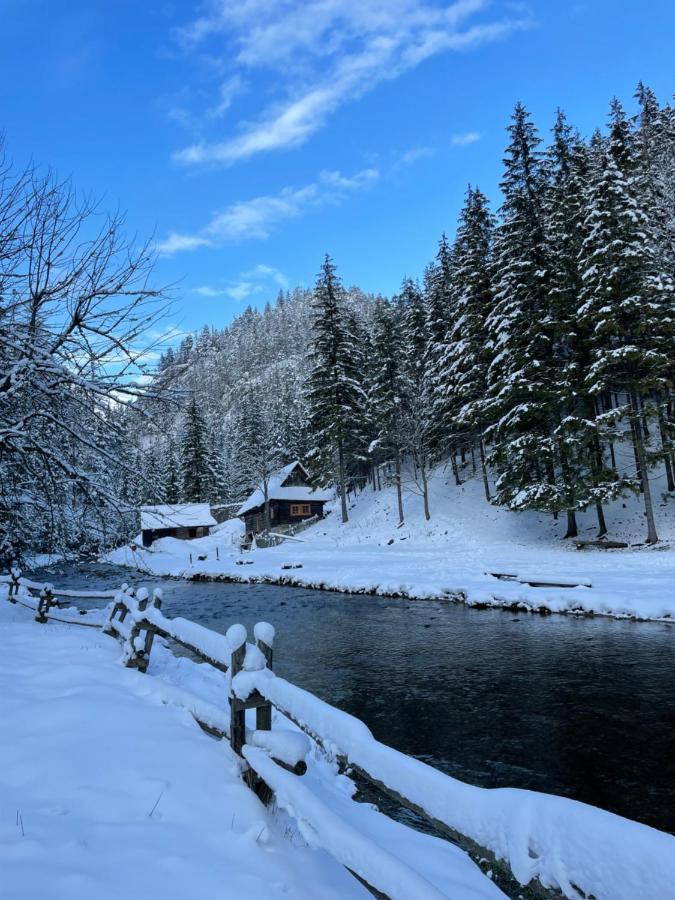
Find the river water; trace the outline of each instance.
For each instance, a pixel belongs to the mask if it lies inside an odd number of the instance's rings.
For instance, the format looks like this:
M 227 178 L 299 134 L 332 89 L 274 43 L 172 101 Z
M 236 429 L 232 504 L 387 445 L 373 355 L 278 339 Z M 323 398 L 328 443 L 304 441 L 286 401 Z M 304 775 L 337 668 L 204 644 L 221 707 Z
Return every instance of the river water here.
M 222 633 L 236 621 L 251 628 L 257 620 L 269 621 L 276 627 L 275 671 L 365 721 L 378 739 L 476 785 L 529 788 L 572 797 L 675 833 L 675 625 L 475 610 L 448 602 L 419 601 L 347 595 L 290 587 L 162 580 L 165 614 L 184 616 Z M 31 576 L 73 588 L 115 587 L 123 581 L 157 584 L 139 575 L 110 566 L 90 565 L 77 568 L 59 567 Z

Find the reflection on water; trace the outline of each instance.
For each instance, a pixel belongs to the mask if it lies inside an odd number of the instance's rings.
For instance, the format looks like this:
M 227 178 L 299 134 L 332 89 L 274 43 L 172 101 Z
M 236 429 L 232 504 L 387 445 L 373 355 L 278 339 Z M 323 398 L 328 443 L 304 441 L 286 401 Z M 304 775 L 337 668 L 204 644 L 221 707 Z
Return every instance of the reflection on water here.
M 667 625 L 476 610 L 449 603 L 354 596 L 287 587 L 164 580 L 164 610 L 169 616 L 182 615 L 223 633 L 235 620 L 249 626 L 262 619 L 276 626 L 275 667 L 278 673 L 366 721 L 377 738 L 474 784 L 528 788 L 571 796 L 675 833 L 675 690 L 675 628 Z M 59 585 L 74 587 L 117 586 L 124 580 L 152 584 L 147 578 L 109 566 L 51 569 L 49 578 Z

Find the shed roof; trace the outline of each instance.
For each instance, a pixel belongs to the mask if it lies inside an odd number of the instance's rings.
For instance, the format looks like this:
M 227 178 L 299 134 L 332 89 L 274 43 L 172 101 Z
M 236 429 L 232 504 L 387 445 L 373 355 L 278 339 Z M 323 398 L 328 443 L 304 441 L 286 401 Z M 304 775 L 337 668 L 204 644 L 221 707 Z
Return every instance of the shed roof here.
M 211 514 L 209 504 L 205 503 L 198 504 L 182 504 L 145 506 L 141 507 L 141 530 L 151 530 L 184 527 L 215 526 L 217 523 Z
M 304 485 L 284 486 L 284 483 L 296 467 L 300 467 L 306 477 L 309 478 L 308 473 L 300 462 L 296 460 L 282 468 L 271 476 L 268 485 L 268 495 L 270 500 L 286 500 L 294 502 L 328 502 L 332 496 L 331 492 L 327 491 L 314 490 L 310 484 Z M 264 504 L 264 495 L 262 489 L 256 489 L 239 508 L 236 516 L 243 516 L 248 512 Z

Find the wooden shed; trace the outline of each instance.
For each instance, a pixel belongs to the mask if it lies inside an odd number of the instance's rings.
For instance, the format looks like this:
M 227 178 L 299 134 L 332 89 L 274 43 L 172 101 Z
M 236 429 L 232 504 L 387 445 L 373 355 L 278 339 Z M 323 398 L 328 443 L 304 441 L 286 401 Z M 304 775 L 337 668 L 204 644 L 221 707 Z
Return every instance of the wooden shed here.
M 312 487 L 308 473 L 299 461 L 294 461 L 275 473 L 268 481 L 268 493 L 270 509 L 270 517 L 272 529 L 292 525 L 313 517 L 323 517 L 323 505 L 332 498 L 330 492 L 316 490 Z M 239 509 L 237 515 L 244 520 L 246 533 L 251 536 L 261 532 L 265 529 L 264 512 L 264 494 L 262 489 L 256 489 Z
M 149 547 L 155 540 L 165 537 L 173 537 L 186 540 L 208 536 L 211 528 L 217 524 L 211 513 L 209 504 L 184 504 L 145 506 L 140 509 L 142 542 L 144 547 Z

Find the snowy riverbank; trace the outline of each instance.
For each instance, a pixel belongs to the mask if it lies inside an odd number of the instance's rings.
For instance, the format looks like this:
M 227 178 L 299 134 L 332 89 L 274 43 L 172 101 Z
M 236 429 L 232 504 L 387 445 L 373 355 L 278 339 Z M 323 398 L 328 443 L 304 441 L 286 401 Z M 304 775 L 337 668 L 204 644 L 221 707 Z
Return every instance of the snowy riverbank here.
M 156 542 L 150 550 L 121 548 L 106 556 L 109 561 L 153 574 L 193 578 L 224 578 L 245 581 L 269 581 L 350 592 L 398 595 L 421 599 L 449 597 L 475 605 L 500 606 L 561 613 L 593 614 L 659 620 L 675 618 L 675 555 L 667 540 L 675 534 L 675 501 L 659 508 L 661 532 L 667 541 L 655 548 L 638 547 L 615 551 L 597 550 L 578 551 L 555 535 L 552 524 L 533 514 L 515 514 L 485 504 L 478 482 L 469 482 L 458 489 L 439 475 L 433 480 L 431 494 L 432 520 L 424 522 L 419 497 L 407 497 L 407 522 L 397 529 L 393 491 L 363 492 L 352 506 L 349 523 L 342 525 L 336 512 L 301 534 L 301 540 L 241 554 L 235 545 L 241 526 L 237 521 L 223 524 L 208 538 L 184 542 L 168 538 Z M 635 513 L 636 498 L 607 511 L 614 535 L 634 542 L 638 536 L 621 523 L 641 521 Z M 592 518 L 587 514 L 581 518 L 583 538 L 592 535 Z M 524 582 L 538 580 L 566 586 L 534 587 Z M 521 580 L 503 580 L 490 573 L 507 573 Z
M 0 745 L 0 866 L 3 898 L 10 900 L 85 900 L 121 900 L 133 884 L 134 895 L 172 900 L 226 898 L 261 900 L 268 898 L 364 898 L 371 895 L 324 851 L 311 848 L 292 820 L 283 813 L 266 809 L 240 779 L 237 761 L 226 744 L 207 737 L 187 711 L 172 705 L 172 691 L 185 690 L 220 708 L 227 693 L 222 674 L 156 647 L 147 676 L 119 665 L 120 645 L 96 630 L 53 624 L 38 626 L 29 610 L 6 603 L 0 586 L 0 629 L 3 651 L 0 661 L 0 717 L 11 739 Z M 345 820 L 414 870 L 423 860 L 424 876 L 455 900 L 494 900 L 503 895 L 456 847 L 393 822 L 369 807 L 351 802 L 352 783 L 314 752 L 302 782 Z

